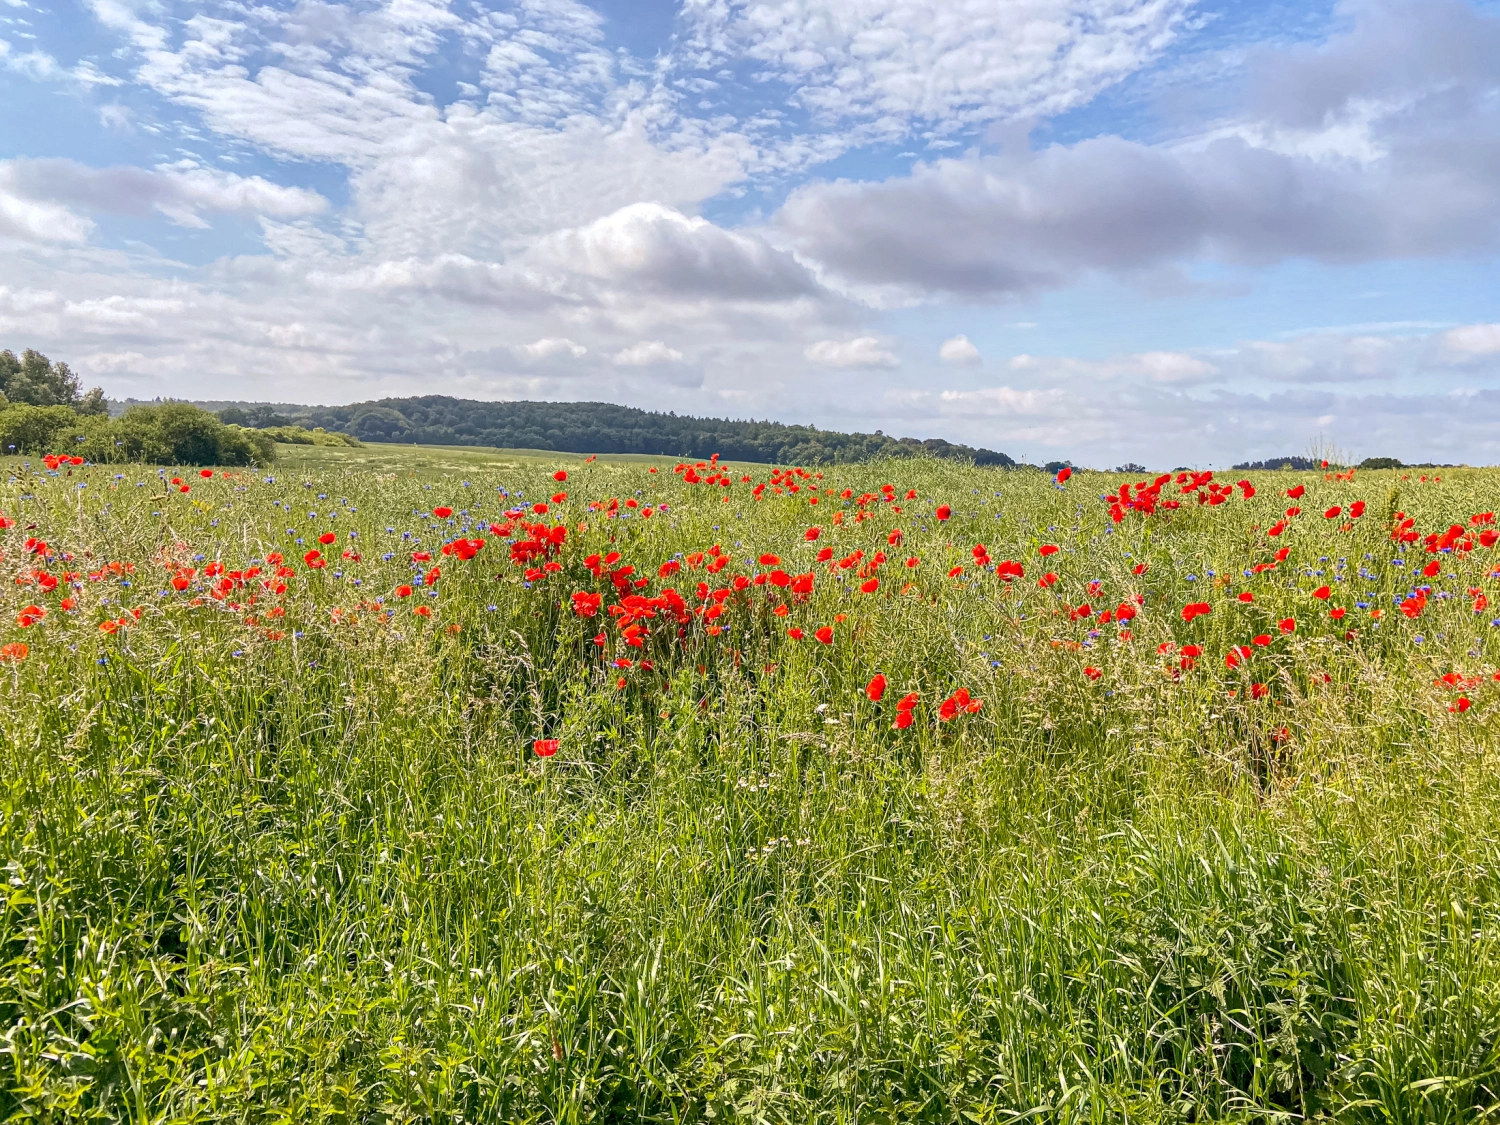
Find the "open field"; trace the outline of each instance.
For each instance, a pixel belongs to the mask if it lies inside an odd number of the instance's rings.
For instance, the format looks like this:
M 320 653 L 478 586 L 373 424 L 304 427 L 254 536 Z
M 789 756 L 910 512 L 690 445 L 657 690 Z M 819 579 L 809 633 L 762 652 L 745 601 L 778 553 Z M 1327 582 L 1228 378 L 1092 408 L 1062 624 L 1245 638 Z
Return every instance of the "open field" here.
M 1500 1114 L 1500 681 L 1494 471 L 1247 474 L 1248 482 L 1008 472 L 910 460 L 801 473 L 466 450 L 406 452 L 292 447 L 274 470 L 226 472 L 0 463 L 0 859 L 6 866 L 0 964 L 0 1110 L 16 1120 L 308 1121 L 1481 1121 Z
M 366 469 L 375 472 L 431 475 L 485 471 L 508 472 L 523 468 L 552 468 L 561 463 L 576 464 L 582 457 L 543 450 L 505 449 L 465 446 L 402 445 L 366 442 L 359 447 L 277 445 L 277 468 L 283 471 L 294 470 L 301 472 Z M 664 458 L 623 454 L 599 455 L 595 463 L 603 465 L 660 466 L 670 468 L 673 462 Z M 763 466 L 755 466 L 763 473 L 768 470 Z

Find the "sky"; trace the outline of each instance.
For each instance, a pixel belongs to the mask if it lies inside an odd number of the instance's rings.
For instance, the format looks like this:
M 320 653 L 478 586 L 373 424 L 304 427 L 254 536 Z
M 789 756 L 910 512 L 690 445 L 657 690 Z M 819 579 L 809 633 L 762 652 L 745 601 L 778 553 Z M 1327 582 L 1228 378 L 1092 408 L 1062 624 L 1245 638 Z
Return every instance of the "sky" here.
M 0 347 L 37 347 L 117 398 L 171 397 L 335 404 L 405 394 L 590 401 L 966 442 L 1037 462 L 1211 466 L 1305 452 L 1500 464 L 1500 0 L 369 0 L 353 3 L 222 0 L 0 0 Z

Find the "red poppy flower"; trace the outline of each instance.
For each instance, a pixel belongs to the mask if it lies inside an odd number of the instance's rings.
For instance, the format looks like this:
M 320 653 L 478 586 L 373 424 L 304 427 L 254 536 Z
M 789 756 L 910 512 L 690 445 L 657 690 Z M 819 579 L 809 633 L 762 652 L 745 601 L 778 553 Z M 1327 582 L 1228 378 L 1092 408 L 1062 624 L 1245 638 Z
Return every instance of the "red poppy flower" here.
M 815 631 L 814 635 L 816 640 L 825 645 L 831 644 L 833 639 L 833 629 L 829 626 L 824 626 Z
M 1267 634 L 1259 634 L 1252 639 L 1252 643 L 1257 646 L 1262 647 L 1269 646 L 1272 642 L 1272 638 Z
M 1441 563 L 1437 560 L 1431 560 L 1423 569 L 1422 573 L 1424 577 L 1435 577 L 1441 572 Z
M 1471 700 L 1466 696 L 1460 695 L 1449 708 L 1450 712 L 1461 713 L 1466 712 L 1472 705 Z
M 560 739 L 539 739 L 534 741 L 533 750 L 537 757 L 549 758 L 555 755 L 560 747 Z
M 1102 670 L 1093 666 L 1085 666 L 1082 673 L 1091 680 L 1098 680 L 1102 675 Z
M 337 534 L 330 532 L 326 532 L 319 536 L 319 543 L 326 545 L 330 545 L 337 541 Z
M 26 658 L 29 654 L 29 647 L 23 642 L 13 642 L 0 646 L 0 662 L 18 663 Z
M 424 604 L 414 607 L 413 614 L 424 617 L 430 617 L 432 611 L 430 606 Z
M 1364 501 L 1360 500 L 1351 504 L 1348 511 L 1349 516 L 1353 518 L 1358 518 L 1362 517 L 1365 511 L 1366 505 Z
M 781 560 L 777 555 L 767 553 L 759 556 L 759 563 L 763 566 L 776 566 L 780 564 Z
M 568 473 L 564 470 L 558 470 L 553 475 L 553 480 L 560 482 L 565 482 L 568 478 Z
M 1065 466 L 1057 472 L 1055 479 L 1059 484 L 1064 483 L 1069 480 L 1072 474 L 1072 469 Z
M 951 518 L 952 511 L 950 506 L 945 504 L 937 507 L 935 511 L 936 518 L 940 521 L 945 521 Z
M 1335 620 L 1340 620 L 1345 616 L 1347 611 L 1341 606 L 1330 611 L 1330 617 Z
M 1226 667 L 1232 670 L 1253 654 L 1253 650 L 1247 646 L 1241 645 L 1232 647 L 1226 655 L 1225 660 Z
M 1328 585 L 1323 585 L 1313 591 L 1312 596 L 1321 600 L 1327 600 L 1331 595 L 1331 589 Z
M 47 611 L 42 607 L 35 605 L 28 605 L 17 615 L 16 620 L 17 625 L 22 628 L 28 628 L 47 617 Z
M 1193 602 L 1184 606 L 1181 612 L 1182 620 L 1189 624 L 1197 617 L 1210 614 L 1213 610 L 1208 602 Z
M 1238 595 L 1238 600 L 1244 603 L 1253 603 L 1255 599 L 1253 593 L 1245 590 Z
M 963 567 L 960 565 L 955 565 L 948 573 L 948 577 L 953 578 L 960 577 L 963 573 Z
M 1059 552 L 1060 548 L 1058 546 L 1050 544 L 1044 544 L 1038 548 L 1038 553 L 1043 557 L 1047 557 Z
M 1286 496 L 1292 499 L 1300 499 L 1305 493 L 1305 485 L 1298 485 L 1286 491 Z
M 210 469 L 202 469 L 200 472 L 200 477 L 207 479 L 208 478 L 212 478 L 214 472 Z
M 1289 635 L 1295 632 L 1296 626 L 1296 622 L 1294 618 L 1287 618 L 1279 621 L 1278 624 L 1279 631 L 1284 635 Z
M 1038 581 L 1038 586 L 1045 589 L 1053 585 L 1059 580 L 1059 576 L 1053 572 L 1046 572 Z
M 1251 698 L 1258 700 L 1264 698 L 1269 694 L 1269 687 L 1263 683 L 1252 683 L 1251 688 Z
M 1133 568 L 1132 573 L 1137 576 L 1144 575 L 1148 569 L 1148 564 L 1144 563 L 1140 563 Z
M 883 674 L 877 673 L 868 683 L 865 690 L 867 696 L 872 702 L 880 703 L 887 686 L 887 679 Z
M 913 713 L 909 710 L 900 710 L 897 713 L 892 725 L 893 729 L 902 730 L 906 729 L 913 725 L 914 719 Z
M 1323 514 L 1325 519 L 1332 519 L 1337 518 L 1342 514 L 1342 510 L 1340 506 L 1335 505 L 1325 510 Z
M 863 594 L 873 594 L 879 589 L 879 580 L 875 578 L 871 578 L 861 584 L 860 589 Z
M 805 638 L 805 632 L 800 627 L 792 627 L 787 630 L 787 634 L 790 639 L 799 641 Z
M 454 510 L 450 507 L 444 506 L 440 506 L 433 509 L 433 515 L 440 519 L 446 519 L 452 516 Z
M 413 590 L 412 585 L 403 584 L 396 587 L 394 593 L 397 598 L 406 598 L 412 596 Z

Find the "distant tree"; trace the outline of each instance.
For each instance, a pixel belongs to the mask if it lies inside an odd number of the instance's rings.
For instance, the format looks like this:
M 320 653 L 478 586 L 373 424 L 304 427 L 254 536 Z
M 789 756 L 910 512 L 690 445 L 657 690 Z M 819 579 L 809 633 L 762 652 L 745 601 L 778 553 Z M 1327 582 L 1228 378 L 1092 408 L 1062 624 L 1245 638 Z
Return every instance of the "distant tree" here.
M 1367 470 L 1390 469 L 1398 469 L 1404 467 L 1401 461 L 1392 457 L 1369 457 L 1360 462 L 1357 468 Z
M 82 394 L 78 378 L 65 362 L 52 363 L 44 354 L 27 348 L 19 358 L 10 350 L 0 351 L 0 395 L 10 403 L 44 407 L 67 406 L 84 415 L 100 415 L 108 413 L 102 390 L 96 387 Z
M 1299 455 L 1293 455 L 1285 457 L 1269 458 L 1263 460 L 1242 462 L 1234 465 L 1232 469 L 1239 470 L 1267 471 L 1286 470 L 1304 471 L 1320 469 L 1322 460 Z

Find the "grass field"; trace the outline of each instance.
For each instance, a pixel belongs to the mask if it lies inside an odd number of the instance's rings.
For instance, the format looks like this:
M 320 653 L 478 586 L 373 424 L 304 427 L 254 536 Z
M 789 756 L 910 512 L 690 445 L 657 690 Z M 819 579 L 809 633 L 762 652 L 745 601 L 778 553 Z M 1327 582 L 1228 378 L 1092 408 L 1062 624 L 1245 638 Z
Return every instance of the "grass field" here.
M 1494 507 L 1500 472 L 1250 474 L 1249 482 L 1078 474 L 1067 480 L 913 460 L 799 473 L 491 452 L 289 449 L 287 462 L 260 473 L 0 463 L 0 854 L 6 873 L 0 943 L 0 1109 L 10 1120 L 571 1122 L 1480 1121 L 1500 1115 L 1500 687 Z

